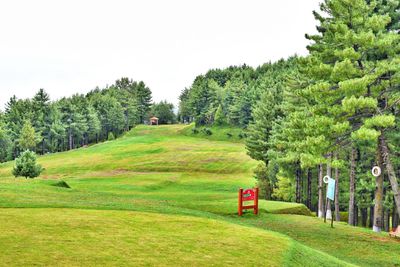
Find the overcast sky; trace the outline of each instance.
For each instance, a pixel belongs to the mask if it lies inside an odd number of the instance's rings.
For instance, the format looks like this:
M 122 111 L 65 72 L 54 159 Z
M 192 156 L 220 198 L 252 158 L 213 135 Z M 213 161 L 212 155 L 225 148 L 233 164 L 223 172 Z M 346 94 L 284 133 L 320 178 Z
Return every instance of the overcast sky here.
M 53 100 L 76 93 L 84 93 L 98 86 L 103 87 L 121 77 L 129 77 L 135 80 L 142 80 L 151 88 L 155 102 L 165 99 L 176 104 L 178 95 L 182 89 L 190 86 L 196 76 L 205 72 L 211 68 L 221 68 L 245 63 L 255 67 L 266 62 L 285 58 L 296 53 L 302 55 L 306 54 L 305 46 L 309 43 L 303 38 L 305 33 L 315 32 L 315 23 L 311 11 L 318 8 L 318 0 L 200 0 L 196 1 L 180 0 L 105 1 L 95 0 L 46 0 L 24 1 L 15 0 L 0 2 L 0 109 L 14 93 L 19 98 L 32 97 L 39 88 L 44 88 L 50 95 Z

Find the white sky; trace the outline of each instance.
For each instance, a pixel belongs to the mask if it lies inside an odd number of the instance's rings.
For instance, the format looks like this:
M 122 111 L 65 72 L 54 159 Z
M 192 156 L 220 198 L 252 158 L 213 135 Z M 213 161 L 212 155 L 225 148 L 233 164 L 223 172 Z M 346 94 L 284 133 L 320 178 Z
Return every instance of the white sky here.
M 107 1 L 95 0 L 25 0 L 0 1 L 0 109 L 4 109 L 4 104 L 14 94 L 19 98 L 32 97 L 39 88 L 44 88 L 50 95 L 53 100 L 79 92 L 84 93 L 98 86 L 103 87 L 124 76 L 145 82 L 153 92 L 153 99 L 157 101 L 165 99 L 176 104 L 181 90 L 190 86 L 196 76 L 205 72 L 211 68 L 221 68 L 245 63 L 254 67 L 264 63 L 295 54 L 305 55 L 307 42 L 304 37 L 305 33 L 315 32 L 315 22 L 311 12 L 318 8 L 318 0 L 178 0 Z

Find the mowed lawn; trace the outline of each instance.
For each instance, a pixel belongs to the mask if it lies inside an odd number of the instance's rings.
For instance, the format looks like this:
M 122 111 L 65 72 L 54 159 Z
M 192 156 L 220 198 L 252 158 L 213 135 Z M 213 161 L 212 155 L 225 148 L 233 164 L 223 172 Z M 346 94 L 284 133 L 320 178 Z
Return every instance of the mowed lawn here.
M 254 186 L 251 170 L 256 164 L 246 154 L 242 144 L 226 142 L 216 142 L 179 135 L 182 126 L 141 127 L 123 137 L 114 141 L 72 151 L 39 157 L 39 161 L 46 169 L 40 179 L 28 180 L 21 178 L 16 179 L 11 176 L 12 162 L 0 166 L 0 207 L 64 207 L 106 209 L 113 209 L 168 212 L 179 206 L 184 213 L 185 208 L 191 209 L 203 206 L 200 210 L 213 211 L 218 210 L 223 213 L 232 214 L 236 212 L 237 189 L 241 186 Z M 70 189 L 55 186 L 61 179 L 69 184 Z M 229 208 L 221 207 L 222 202 Z
M 251 174 L 256 162 L 247 157 L 243 143 L 210 140 L 188 136 L 184 125 L 151 127 L 140 126 L 117 140 L 63 153 L 42 156 L 38 160 L 46 169 L 39 179 L 29 180 L 11 177 L 12 162 L 0 164 L 0 265 L 62 265 L 66 266 L 85 265 L 179 266 L 183 265 L 206 266 L 338 266 L 352 264 L 367 266 L 400 266 L 400 242 L 391 240 L 385 235 L 341 224 L 331 229 L 317 218 L 292 214 L 310 215 L 309 211 L 301 204 L 260 201 L 261 214 L 257 217 L 247 213 L 242 219 L 236 216 L 237 193 L 238 187 L 250 187 L 256 184 Z
M 210 263 L 220 266 L 236 265 L 239 261 L 243 261 L 250 265 L 260 265 L 277 266 L 284 261 L 283 256 L 290 246 L 290 240 L 272 233 L 218 221 L 192 217 L 151 213 L 108 211 L 61 209 L 7 209 L 0 212 L 1 227 L 2 232 L 0 236 L 1 246 L 1 264 L 5 266 L 13 265 L 84 266 L 99 265 L 103 266 L 148 265 L 166 265 L 185 266 L 189 265 L 204 266 Z M 260 243 L 254 249 L 248 250 L 254 242 Z M 272 254 L 267 258 L 260 257 L 267 251 Z

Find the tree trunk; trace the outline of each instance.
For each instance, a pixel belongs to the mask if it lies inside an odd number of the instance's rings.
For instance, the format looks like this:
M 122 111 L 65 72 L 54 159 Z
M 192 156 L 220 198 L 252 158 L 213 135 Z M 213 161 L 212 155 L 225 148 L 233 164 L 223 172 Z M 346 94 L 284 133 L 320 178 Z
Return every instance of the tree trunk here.
M 359 209 L 356 203 L 354 210 L 354 225 L 357 226 L 359 225 L 358 220 L 359 216 L 358 218 L 359 211 Z
M 367 227 L 368 213 L 368 212 L 367 208 L 362 208 L 361 211 L 361 223 L 363 227 Z
M 390 228 L 390 212 L 389 210 L 385 210 L 384 215 L 384 230 L 385 232 L 389 232 Z
M 373 231 L 376 232 L 381 232 L 382 230 L 383 224 L 383 220 L 382 216 L 383 212 L 383 179 L 383 173 L 374 179 L 376 183 L 374 203 L 374 218 Z M 378 152 L 378 164 L 380 168 L 382 165 L 382 159 Z
M 324 204 L 323 189 L 323 167 L 321 163 L 318 168 L 318 216 L 319 218 L 323 218 L 324 216 Z
M 45 153 L 45 150 L 44 152 L 45 149 L 44 150 L 45 145 L 45 140 L 46 139 L 42 138 L 42 145 L 41 150 L 42 148 L 42 155 L 46 154 Z
M 374 206 L 372 206 L 370 207 L 369 222 L 369 228 L 373 228 L 374 220 Z
M 387 171 L 388 176 L 391 186 L 392 192 L 393 192 L 396 205 L 397 211 L 400 212 L 400 195 L 399 188 L 395 172 L 391 161 L 389 155 L 389 151 L 384 134 L 383 131 L 379 138 L 379 144 L 380 156 L 382 160 L 383 165 Z
M 301 192 L 301 173 L 300 164 L 298 164 L 298 166 L 296 168 L 296 201 L 297 203 L 301 203 L 302 199 L 301 198 L 302 193 Z
M 310 168 L 309 167 L 307 174 L 307 206 L 310 210 L 312 209 L 311 204 L 312 206 L 312 172 Z
M 332 218 L 331 202 L 332 201 L 328 200 L 326 210 L 326 219 L 331 220 Z M 329 177 L 332 178 L 332 171 L 330 163 L 328 163 L 327 166 L 327 172 L 326 172 Z M 330 159 L 331 161 L 331 157 L 330 155 Z
M 351 150 L 350 159 L 350 191 L 348 215 L 348 224 L 354 226 L 355 224 L 355 197 L 355 187 L 356 173 L 355 175 L 356 167 L 356 149 L 352 146 Z
M 339 198 L 339 170 L 336 166 L 335 171 L 335 179 L 336 183 L 335 194 L 335 219 L 336 221 L 340 221 L 340 215 Z
M 394 205 L 392 215 L 392 228 L 397 228 L 399 224 L 399 215 L 397 211 L 396 210 L 395 203 Z
M 71 131 L 69 131 L 69 150 L 72 150 L 73 148 L 73 139 Z

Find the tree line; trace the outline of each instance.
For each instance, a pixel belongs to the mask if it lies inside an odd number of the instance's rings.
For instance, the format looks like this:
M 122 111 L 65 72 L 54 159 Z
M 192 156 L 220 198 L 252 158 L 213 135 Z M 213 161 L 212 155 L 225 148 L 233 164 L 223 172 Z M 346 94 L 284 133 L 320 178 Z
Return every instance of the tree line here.
M 32 99 L 18 99 L 14 96 L 7 102 L 4 112 L 0 112 L 0 162 L 15 159 L 22 151 L 31 150 L 41 154 L 65 151 L 110 139 L 114 139 L 138 124 L 146 121 L 152 105 L 152 92 L 142 81 L 137 82 L 127 78 L 121 78 L 112 85 L 102 89 L 97 88 L 86 94 L 78 94 L 55 101 L 50 101 L 49 95 L 41 88 Z
M 294 63 L 298 57 L 293 57 L 286 60 L 281 60 L 275 63 L 267 63 L 255 69 L 247 65 L 237 66 L 232 66 L 225 69 L 213 69 L 209 71 L 204 75 L 197 76 L 190 88 L 184 89 L 179 97 L 180 102 L 179 107 L 178 119 L 182 122 L 194 122 L 198 125 L 230 125 L 245 128 L 253 118 L 252 113 L 254 107 L 254 103 L 258 102 L 266 88 L 273 87 L 283 81 L 283 77 L 292 74 Z
M 313 13 L 317 26 L 317 34 L 305 36 L 311 43 L 307 48 L 310 55 L 303 57 L 294 57 L 274 63 L 269 63 L 255 69 L 245 66 L 210 71 L 197 77 L 191 87 L 183 91 L 180 97 L 180 121 L 193 121 L 198 125 L 217 124 L 221 123 L 246 128 L 246 145 L 249 155 L 260 162 L 254 173 L 265 198 L 303 203 L 322 217 L 325 210 L 337 220 L 345 219 L 351 225 L 371 226 L 375 231 L 389 230 L 390 226 L 395 227 L 399 224 L 400 199 L 399 184 L 400 150 L 399 118 L 400 102 L 400 2 L 385 0 L 325 0 L 320 5 L 320 10 Z M 336 180 L 335 201 L 331 203 L 325 201 L 326 190 L 322 180 L 326 174 Z M 371 173 L 371 168 L 378 165 L 382 170 L 382 174 L 375 178 Z

